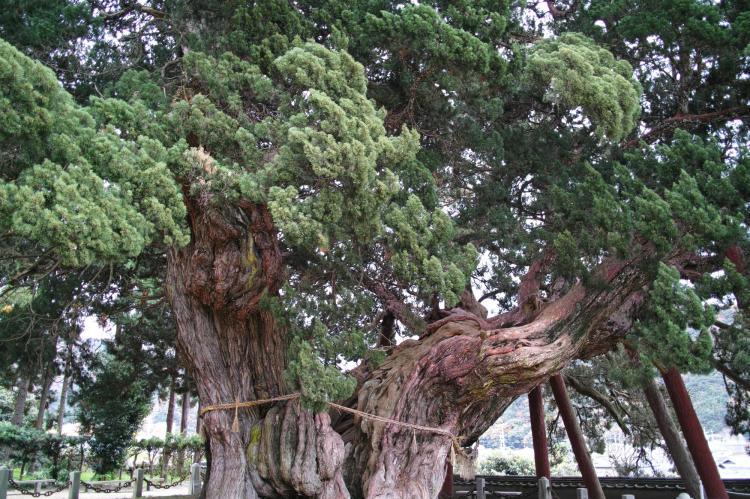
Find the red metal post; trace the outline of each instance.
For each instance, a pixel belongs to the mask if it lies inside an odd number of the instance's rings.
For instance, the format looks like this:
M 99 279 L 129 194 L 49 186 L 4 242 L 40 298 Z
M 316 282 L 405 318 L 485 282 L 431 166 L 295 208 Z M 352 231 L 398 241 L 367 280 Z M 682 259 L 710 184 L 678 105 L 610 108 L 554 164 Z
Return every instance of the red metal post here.
M 708 499 L 728 499 L 728 495 L 711 452 L 681 375 L 676 368 L 671 368 L 662 374 L 663 379 L 673 405 L 689 450 L 702 482 Z
M 557 406 L 561 416 L 584 482 L 588 491 L 588 494 L 591 499 L 605 499 L 604 493 L 595 471 L 591 458 L 586 447 L 580 427 L 572 404 L 568 396 L 564 380 L 561 375 L 557 375 L 550 378 L 550 383 Z
M 551 476 L 548 452 L 548 446 L 544 414 L 542 385 L 539 385 L 529 392 L 528 397 L 532 435 L 536 472 L 537 478 L 546 477 L 550 480 Z

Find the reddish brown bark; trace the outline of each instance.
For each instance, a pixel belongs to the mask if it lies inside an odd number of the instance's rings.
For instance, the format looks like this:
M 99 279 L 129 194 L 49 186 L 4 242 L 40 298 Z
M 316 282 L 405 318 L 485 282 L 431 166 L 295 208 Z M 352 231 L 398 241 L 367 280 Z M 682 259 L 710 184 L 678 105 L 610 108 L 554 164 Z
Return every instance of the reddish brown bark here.
M 613 285 L 610 290 L 588 291 L 578 283 L 557 301 L 542 305 L 535 319 L 525 325 L 486 330 L 479 326 L 489 321 L 466 314 L 456 314 L 461 320 L 444 322 L 441 327 L 418 341 L 408 340 L 397 346 L 378 369 L 357 375 L 363 380 L 358 391 L 356 408 L 364 412 L 406 422 L 448 430 L 459 437 L 463 445 L 470 445 L 484 432 L 515 398 L 557 373 L 573 358 L 584 357 L 607 350 L 630 329 L 634 309 L 639 305 L 643 290 L 644 279 L 637 267 L 621 263 L 607 266 L 602 275 Z M 444 462 L 450 451 L 450 439 L 443 435 L 380 423 L 364 418 L 343 416 L 333 426 L 340 430 L 344 441 L 351 449 L 344 464 L 347 484 L 353 497 L 380 498 L 435 498 L 441 489 L 446 471 L 435 464 Z
M 588 290 L 579 282 L 548 304 L 536 295 L 531 308 L 528 298 L 509 324 L 455 309 L 418 340 L 408 340 L 392 348 L 384 362 L 376 368 L 364 363 L 355 373 L 359 388 L 349 402 L 365 413 L 451 432 L 465 445 L 473 444 L 513 400 L 562 370 L 573 359 L 606 352 L 630 330 L 634 311 L 639 306 L 647 280 L 636 263 L 615 261 L 603 263 L 599 278 L 611 286 Z M 434 499 L 444 484 L 451 439 L 438 433 L 408 429 L 346 414 L 311 414 L 295 402 L 238 410 L 239 432 L 231 432 L 234 411 L 211 411 L 204 416 L 203 423 L 212 467 L 206 486 L 206 498 L 294 497 L 392 499 Z M 289 393 L 282 375 L 285 364 L 285 332 L 268 309 L 259 306 L 262 297 L 277 294 L 281 277 L 281 252 L 273 223 L 265 207 L 246 204 L 234 211 L 215 212 L 208 201 L 188 201 L 192 239 L 188 247 L 168 252 L 167 291 L 177 323 L 179 354 L 189 368 L 204 406 L 235 401 L 257 400 Z M 386 287 L 364 283 L 381 294 L 398 320 L 405 316 Z M 539 281 L 538 271 L 529 279 Z
M 279 287 L 281 256 L 276 230 L 265 207 L 246 203 L 234 211 L 217 212 L 210 205 L 210 199 L 187 199 L 192 240 L 186 247 L 168 252 L 166 289 L 178 326 L 178 348 L 205 406 L 239 400 L 246 401 L 273 397 L 284 393 L 285 338 L 271 311 L 259 306 L 263 296 L 276 294 Z M 239 432 L 231 432 L 234 411 L 213 411 L 206 414 L 202 422 L 211 461 L 211 470 L 205 489 L 207 498 L 239 498 L 272 497 L 298 494 L 318 498 L 349 497 L 340 493 L 341 483 L 340 461 L 343 457 L 343 447 L 337 448 L 326 415 L 315 417 L 291 405 L 281 408 L 266 405 L 238 411 Z M 249 452 L 250 443 L 270 442 L 257 452 Z M 291 428 L 296 429 L 298 436 L 292 445 Z M 285 443 L 281 441 L 281 427 L 286 428 Z
M 603 490 L 597 476 L 589 453 L 574 409 L 568 395 L 563 377 L 558 374 L 550 378 L 550 383 L 556 403 L 564 424 L 573 451 L 589 495 L 593 499 L 605 499 Z
M 528 397 L 534 454 L 536 474 L 538 478 L 544 477 L 551 478 L 551 474 L 548 451 L 548 446 L 546 429 L 544 411 L 544 404 L 543 400 L 542 385 L 539 385 L 529 392 Z
M 708 499 L 728 499 L 728 495 L 709 447 L 702 428 L 698 419 L 681 375 L 676 368 L 671 368 L 662 373 L 663 378 L 684 436 L 696 467 L 704 486 Z

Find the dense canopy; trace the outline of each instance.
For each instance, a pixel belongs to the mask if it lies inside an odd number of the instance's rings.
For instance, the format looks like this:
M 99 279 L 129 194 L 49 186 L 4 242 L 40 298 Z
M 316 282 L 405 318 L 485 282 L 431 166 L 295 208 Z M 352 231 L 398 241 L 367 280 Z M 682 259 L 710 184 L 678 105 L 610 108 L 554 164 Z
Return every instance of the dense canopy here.
M 127 378 L 147 364 L 131 354 L 152 323 L 177 329 L 176 349 L 205 405 L 302 393 L 302 404 L 268 404 L 240 412 L 239 431 L 231 431 L 233 413 L 213 411 L 203 419 L 212 461 L 209 497 L 435 497 L 452 444 L 438 435 L 420 435 L 420 456 L 410 452 L 415 437 L 400 429 L 327 412 L 325 402 L 336 401 L 384 417 L 444 428 L 471 445 L 512 400 L 579 359 L 616 355 L 634 370 L 616 381 L 677 369 L 693 372 L 721 371 L 732 395 L 731 424 L 739 432 L 749 427 L 747 313 L 750 280 L 744 257 L 749 245 L 750 3 L 738 0 L 518 2 L 471 0 L 406 3 L 377 0 L 316 2 L 151 0 L 15 1 L 0 16 L 0 335 L 6 340 L 22 329 L 43 349 L 60 337 L 74 344 L 79 317 L 95 314 L 118 325 L 113 377 Z M 15 345 L 7 353 L 7 380 L 15 380 L 30 362 Z M 575 367 L 597 373 L 583 379 L 607 377 L 594 361 Z

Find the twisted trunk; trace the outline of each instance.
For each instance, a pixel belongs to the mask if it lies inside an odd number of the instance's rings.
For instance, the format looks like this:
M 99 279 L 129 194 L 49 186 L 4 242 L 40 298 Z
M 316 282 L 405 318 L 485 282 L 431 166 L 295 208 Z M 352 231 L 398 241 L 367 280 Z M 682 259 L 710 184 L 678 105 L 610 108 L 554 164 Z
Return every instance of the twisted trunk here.
M 276 294 L 279 286 L 281 255 L 275 228 L 264 206 L 245 204 L 232 213 L 220 213 L 197 202 L 189 203 L 192 240 L 187 247 L 168 253 L 167 292 L 178 324 L 178 347 L 195 383 L 203 406 L 236 401 L 249 401 L 273 397 L 286 393 L 282 375 L 285 365 L 285 331 L 276 321 L 271 310 L 263 306 L 262 297 Z M 208 498 L 240 498 L 273 497 L 298 494 L 307 497 L 347 497 L 340 470 L 344 450 L 340 439 L 331 429 L 327 414 L 313 415 L 294 405 L 275 407 L 265 405 L 236 411 L 214 411 L 204 414 L 202 424 L 211 458 L 211 467 L 205 490 Z
M 515 399 L 560 371 L 574 358 L 591 356 L 608 350 L 630 329 L 633 310 L 639 305 L 646 281 L 637 265 L 626 262 L 603 264 L 600 277 L 610 285 L 588 290 L 579 282 L 554 302 L 523 300 L 523 313 L 493 321 L 464 311 L 445 318 L 427 328 L 428 334 L 417 340 L 408 340 L 393 348 L 384 362 L 376 368 L 363 364 L 352 373 L 360 383 L 349 404 L 364 413 L 435 428 L 457 435 L 464 446 L 473 443 Z M 345 413 L 311 414 L 296 401 L 236 410 L 207 411 L 202 420 L 212 463 L 205 490 L 207 498 L 281 497 L 431 499 L 437 496 L 444 481 L 452 440 L 443 434 L 412 429 Z M 285 333 L 268 308 L 263 306 L 262 297 L 276 294 L 283 275 L 276 231 L 265 206 L 246 204 L 231 212 L 218 212 L 196 202 L 189 205 L 192 240 L 188 246 L 168 254 L 167 290 L 178 325 L 178 346 L 205 407 L 219 403 L 265 399 L 289 393 L 282 376 L 285 365 Z M 236 417 L 238 431 L 231 431 Z
M 446 430 L 459 437 L 464 446 L 471 444 L 488 428 L 514 399 L 558 372 L 572 359 L 590 356 L 607 350 L 629 331 L 634 310 L 640 304 L 645 281 L 637 267 L 621 263 L 608 266 L 603 275 L 612 285 L 606 290 L 588 291 L 578 283 L 557 301 L 543 305 L 529 324 L 490 330 L 481 328 L 488 322 L 479 317 L 463 313 L 445 322 L 437 331 L 418 341 L 408 340 L 399 345 L 378 369 L 361 375 L 356 409 L 392 419 Z M 451 439 L 443 435 L 346 415 L 337 420 L 334 427 L 340 432 L 347 447 L 347 455 L 344 464 L 347 484 L 353 497 L 382 498 L 435 498 L 443 482 L 445 470 L 443 464 L 450 453 Z

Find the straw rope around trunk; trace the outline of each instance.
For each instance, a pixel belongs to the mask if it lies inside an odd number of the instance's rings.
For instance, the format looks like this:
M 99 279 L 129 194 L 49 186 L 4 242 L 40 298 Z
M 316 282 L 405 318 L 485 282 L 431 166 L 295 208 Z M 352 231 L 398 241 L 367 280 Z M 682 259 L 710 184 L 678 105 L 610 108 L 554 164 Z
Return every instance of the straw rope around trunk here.
M 463 449 L 457 436 L 448 430 L 440 428 L 421 425 L 400 421 L 368 413 L 331 402 L 326 402 L 327 405 L 339 411 L 346 412 L 366 419 L 411 429 L 415 431 L 422 431 L 442 435 L 452 439 L 450 462 L 466 471 L 461 474 L 473 478 L 473 470 L 475 457 L 466 453 Z M 254 407 L 265 404 L 300 399 L 300 392 L 271 398 L 249 401 L 208 405 L 201 408 L 199 415 L 203 417 L 208 412 L 219 410 L 230 410 L 234 409 L 235 413 L 232 428 L 233 433 L 239 431 L 238 409 Z

